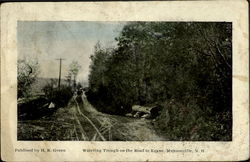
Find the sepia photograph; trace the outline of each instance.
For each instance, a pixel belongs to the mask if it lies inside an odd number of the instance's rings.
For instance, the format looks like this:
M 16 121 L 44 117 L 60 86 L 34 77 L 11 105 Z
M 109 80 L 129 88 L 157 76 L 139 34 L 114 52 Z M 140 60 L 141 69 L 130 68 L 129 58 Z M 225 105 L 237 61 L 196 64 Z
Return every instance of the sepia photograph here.
M 171 21 L 17 21 L 17 141 L 24 141 L 232 141 L 232 22 L 197 22 L 189 21 L 185 22 Z

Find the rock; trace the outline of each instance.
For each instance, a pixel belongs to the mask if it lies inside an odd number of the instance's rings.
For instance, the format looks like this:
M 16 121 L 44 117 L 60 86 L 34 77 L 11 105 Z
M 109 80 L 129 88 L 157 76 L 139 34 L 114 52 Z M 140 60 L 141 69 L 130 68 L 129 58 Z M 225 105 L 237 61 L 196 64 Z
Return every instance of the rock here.
M 150 114 L 145 114 L 140 117 L 145 118 L 147 119 L 150 118 Z
M 136 118 L 139 118 L 140 116 L 140 112 L 135 112 L 137 113 L 133 116 Z
M 51 102 L 48 107 L 50 109 L 51 109 L 55 108 L 55 104 L 52 102 Z
M 147 107 L 138 105 L 133 105 L 132 108 L 133 111 L 137 111 L 146 113 L 150 113 L 151 107 Z
M 132 117 L 134 116 L 130 113 L 126 113 L 128 114 L 126 114 L 124 115 L 128 117 Z

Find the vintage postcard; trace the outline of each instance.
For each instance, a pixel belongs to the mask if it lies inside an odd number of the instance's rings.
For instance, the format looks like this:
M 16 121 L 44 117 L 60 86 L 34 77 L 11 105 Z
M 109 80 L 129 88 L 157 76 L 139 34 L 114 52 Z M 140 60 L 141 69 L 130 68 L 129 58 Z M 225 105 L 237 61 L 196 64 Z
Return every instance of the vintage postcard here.
M 249 158 L 249 59 L 248 6 L 247 1 L 242 0 L 234 1 L 221 1 L 216 1 L 106 2 L 17 3 L 4 3 L 1 7 L 1 156 L 3 161 L 226 161 L 245 160 Z

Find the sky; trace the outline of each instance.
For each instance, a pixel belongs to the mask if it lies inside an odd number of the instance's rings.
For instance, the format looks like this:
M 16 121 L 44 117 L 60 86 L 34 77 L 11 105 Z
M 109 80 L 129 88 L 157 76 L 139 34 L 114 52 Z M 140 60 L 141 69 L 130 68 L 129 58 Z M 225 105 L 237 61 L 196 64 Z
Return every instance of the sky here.
M 59 61 L 55 59 L 61 58 L 66 59 L 62 61 L 62 79 L 68 74 L 69 64 L 73 61 L 77 61 L 81 66 L 81 68 L 77 78 L 78 81 L 87 81 L 88 79 L 90 61 L 90 57 L 94 52 L 94 48 L 95 44 L 99 41 L 103 47 L 115 47 L 116 45 L 114 38 L 118 36 L 123 27 L 125 23 L 123 22 L 96 22 L 76 21 L 72 22 L 68 21 L 19 21 L 17 28 L 18 52 L 18 59 L 37 59 L 39 63 L 40 67 L 40 72 L 39 77 L 50 78 L 58 78 L 59 72 Z

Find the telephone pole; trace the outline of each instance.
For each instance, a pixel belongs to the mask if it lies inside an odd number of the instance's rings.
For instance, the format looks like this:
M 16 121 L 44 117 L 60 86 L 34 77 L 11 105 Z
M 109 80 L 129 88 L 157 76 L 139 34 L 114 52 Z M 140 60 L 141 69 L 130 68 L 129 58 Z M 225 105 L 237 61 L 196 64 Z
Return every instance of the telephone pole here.
M 60 58 L 55 60 L 59 60 L 60 64 L 59 69 L 59 74 L 58 87 L 60 89 L 61 75 L 61 70 L 62 60 L 66 60 L 64 59 Z

